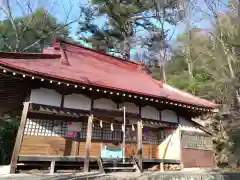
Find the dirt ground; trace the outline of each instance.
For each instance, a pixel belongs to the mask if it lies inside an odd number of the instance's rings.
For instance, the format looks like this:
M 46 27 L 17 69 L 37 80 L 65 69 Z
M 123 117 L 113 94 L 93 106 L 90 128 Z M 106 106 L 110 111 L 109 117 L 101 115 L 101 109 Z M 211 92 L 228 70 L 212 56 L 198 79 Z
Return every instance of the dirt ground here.
M 199 171 L 189 172 L 146 172 L 142 173 L 130 172 L 117 172 L 106 174 L 93 173 L 87 174 L 82 173 L 74 174 L 58 174 L 50 175 L 44 174 L 46 175 L 40 174 L 36 175 L 24 174 L 6 175 L 0 176 L 0 180 L 45 180 L 43 179 L 50 180 L 64 180 L 83 179 L 87 179 L 108 180 L 115 180 L 119 179 L 124 180 L 131 180 L 135 179 L 144 180 L 152 180 L 150 179 L 159 180 L 240 180 L 240 172 L 230 173 L 226 173 L 215 172 L 205 171 L 197 170 Z

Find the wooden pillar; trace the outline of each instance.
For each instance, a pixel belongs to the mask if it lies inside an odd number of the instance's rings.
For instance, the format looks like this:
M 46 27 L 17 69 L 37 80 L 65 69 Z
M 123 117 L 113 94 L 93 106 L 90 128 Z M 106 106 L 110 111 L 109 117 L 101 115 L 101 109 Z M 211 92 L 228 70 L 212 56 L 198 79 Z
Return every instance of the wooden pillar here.
M 79 154 L 80 144 L 80 132 L 77 132 L 76 148 L 75 155 L 76 156 L 80 155 Z
M 143 167 L 142 169 L 142 122 L 138 121 L 137 124 L 137 133 L 138 147 L 138 152 L 137 150 L 139 158 L 138 161 L 138 165 L 141 171 L 142 171 Z
M 20 148 L 21 146 L 24 133 L 24 130 L 27 118 L 28 111 L 30 103 L 31 102 L 24 102 L 24 106 L 23 108 L 21 120 L 17 135 L 15 142 L 14 148 L 11 161 L 10 166 L 10 172 L 11 174 L 15 173 L 17 165 L 18 157 L 20 152 Z
M 91 145 L 92 129 L 93 117 L 93 115 L 90 115 L 88 118 L 88 124 L 87 131 L 86 142 L 85 155 L 84 168 L 84 172 L 89 172 L 89 161 L 90 157 Z

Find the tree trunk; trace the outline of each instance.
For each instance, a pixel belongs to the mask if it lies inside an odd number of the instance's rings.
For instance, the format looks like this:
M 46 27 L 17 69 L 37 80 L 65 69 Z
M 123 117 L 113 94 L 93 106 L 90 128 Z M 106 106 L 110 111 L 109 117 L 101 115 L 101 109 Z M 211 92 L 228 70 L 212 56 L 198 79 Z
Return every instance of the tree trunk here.
M 239 34 L 240 32 L 240 0 L 238 0 L 238 6 L 237 11 L 238 9 L 238 13 L 239 27 Z
M 165 69 L 165 65 L 163 65 L 162 68 L 162 74 L 163 82 L 166 83 L 167 81 L 166 73 Z
M 124 59 L 129 60 L 130 60 L 130 52 L 131 48 L 129 40 L 129 37 L 125 36 L 124 43 L 123 51 Z
M 123 48 L 123 52 L 122 54 L 124 55 L 124 59 L 129 60 L 130 60 L 131 43 L 131 40 L 133 32 L 132 27 L 132 23 L 131 21 L 127 21 L 125 24 L 124 41 Z
M 227 47 L 223 39 L 222 35 L 221 26 L 218 18 L 216 15 L 216 21 L 219 28 L 220 33 L 219 31 L 220 36 L 218 37 L 217 38 L 221 45 L 224 52 L 225 56 L 227 60 L 228 69 L 230 74 L 232 84 L 236 82 L 236 78 L 235 73 L 233 67 L 233 63 L 235 59 L 233 54 L 232 50 Z M 233 89 L 233 97 L 234 99 L 232 103 L 233 103 L 233 110 L 237 110 L 238 112 L 240 105 L 240 96 L 238 90 L 238 86 L 237 88 L 234 84 Z
M 187 57 L 188 71 L 188 73 L 191 80 L 193 77 L 193 72 L 192 74 L 193 69 L 192 71 L 192 66 L 191 57 L 190 59 L 191 54 L 190 50 L 188 50 L 189 52 L 188 51 L 189 57 Z M 190 48 L 189 47 L 189 49 L 190 49 Z
M 193 76 L 193 69 L 191 55 L 191 39 L 192 41 L 191 33 L 191 5 L 190 5 L 191 3 L 186 2 L 187 4 L 187 24 L 188 40 L 187 54 L 186 58 L 187 57 L 186 63 L 187 61 L 188 67 L 188 72 L 190 80 L 192 80 Z

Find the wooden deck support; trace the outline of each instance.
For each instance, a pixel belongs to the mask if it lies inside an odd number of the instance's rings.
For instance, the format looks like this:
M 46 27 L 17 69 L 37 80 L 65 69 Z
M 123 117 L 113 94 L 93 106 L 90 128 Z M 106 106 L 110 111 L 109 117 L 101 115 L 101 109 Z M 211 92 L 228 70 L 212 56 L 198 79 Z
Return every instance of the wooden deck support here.
M 53 174 L 55 171 L 55 161 L 51 161 L 50 170 L 50 174 Z
M 84 168 L 84 172 L 89 172 L 89 160 L 91 148 L 91 143 L 92 131 L 93 115 L 90 115 L 88 118 L 87 134 L 86 141 L 85 155 Z
M 138 154 L 138 158 L 139 156 L 138 161 L 138 165 L 141 171 L 143 170 L 142 163 L 142 122 L 138 121 L 137 126 L 137 134 L 138 148 L 138 152 L 137 150 Z
M 14 148 L 11 161 L 10 166 L 10 172 L 11 174 L 15 173 L 17 165 L 18 158 L 24 134 L 24 130 L 27 118 L 28 111 L 30 103 L 31 102 L 24 102 L 24 106 L 23 108 L 21 120 L 17 135 L 15 142 Z

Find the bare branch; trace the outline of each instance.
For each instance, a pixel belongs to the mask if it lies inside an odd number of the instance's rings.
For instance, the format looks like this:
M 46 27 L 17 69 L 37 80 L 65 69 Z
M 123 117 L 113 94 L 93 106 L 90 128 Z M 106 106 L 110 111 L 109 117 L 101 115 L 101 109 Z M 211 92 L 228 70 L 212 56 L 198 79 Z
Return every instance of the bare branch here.
M 19 32 L 16 24 L 13 17 L 10 4 L 10 0 L 6 0 L 5 3 L 6 1 L 6 10 L 2 7 L 0 7 L 1 10 L 6 14 L 10 21 L 15 32 L 16 40 L 15 52 L 19 47 L 20 39 L 19 40 L 20 35 L 19 37 Z
M 29 21 L 28 22 L 20 33 L 20 37 L 18 38 L 22 38 L 22 37 L 28 28 L 30 24 L 31 24 L 35 17 L 34 14 L 32 14 Z
M 73 9 L 73 7 L 74 5 L 70 3 L 73 1 L 70 0 L 68 1 L 70 6 L 70 8 L 68 12 L 67 13 L 64 3 L 63 5 L 63 0 L 61 0 L 61 1 L 64 11 L 66 17 L 65 18 L 65 22 L 66 24 L 68 20 Z
M 76 19 L 66 24 L 61 27 L 59 27 L 53 30 L 46 35 L 40 38 L 36 41 L 34 42 L 30 45 L 24 48 L 22 51 L 23 52 L 27 50 L 32 47 L 38 43 L 42 40 L 48 37 L 54 33 L 57 32 L 62 29 L 78 21 L 78 19 Z
M 22 12 L 22 14 L 26 16 L 27 15 L 28 15 L 22 5 L 20 4 L 23 4 L 18 1 L 20 0 L 16 0 L 16 4 L 18 5 Z

